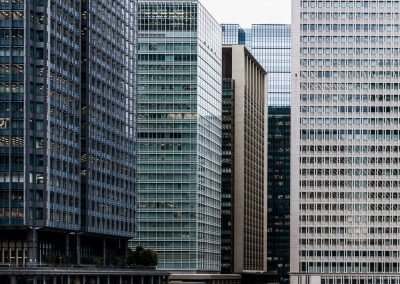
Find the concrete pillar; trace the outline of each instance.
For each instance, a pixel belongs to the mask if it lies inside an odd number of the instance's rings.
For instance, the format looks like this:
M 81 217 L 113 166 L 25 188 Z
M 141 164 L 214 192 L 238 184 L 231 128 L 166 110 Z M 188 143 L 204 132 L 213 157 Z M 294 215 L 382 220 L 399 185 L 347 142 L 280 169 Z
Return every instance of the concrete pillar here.
M 124 258 L 127 259 L 128 255 L 128 241 L 124 241 Z
M 106 263 L 106 258 L 107 254 L 106 249 L 106 238 L 103 238 L 103 264 L 105 267 Z
M 33 263 L 37 263 L 38 261 L 38 247 L 37 232 L 35 228 L 28 230 L 28 263 L 32 264 Z
M 10 280 L 10 284 L 17 284 L 17 281 L 16 276 L 11 276 Z
M 54 276 L 53 279 L 53 284 L 57 284 L 57 276 Z
M 67 232 L 66 236 L 65 247 L 65 254 L 66 256 L 70 256 L 70 236 Z
M 110 276 L 107 276 L 107 284 L 110 284 Z
M 81 250 L 80 245 L 81 247 L 80 243 L 81 239 L 80 241 L 80 236 L 77 232 L 76 234 L 76 261 L 77 265 L 81 265 L 81 254 L 80 252 Z

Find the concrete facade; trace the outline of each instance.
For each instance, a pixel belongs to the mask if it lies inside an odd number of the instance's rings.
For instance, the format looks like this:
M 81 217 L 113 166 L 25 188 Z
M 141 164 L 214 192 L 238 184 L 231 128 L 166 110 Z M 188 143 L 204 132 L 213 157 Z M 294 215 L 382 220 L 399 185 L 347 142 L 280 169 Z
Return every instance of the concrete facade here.
M 248 271 L 266 271 L 266 212 L 265 208 L 266 204 L 265 183 L 267 176 L 267 141 L 263 138 L 267 132 L 267 97 L 265 93 L 267 89 L 267 73 L 243 45 L 223 46 L 223 78 L 234 82 L 230 100 L 224 97 L 226 103 L 232 108 L 232 121 L 224 120 L 224 135 L 233 135 L 233 144 L 226 150 L 224 160 L 229 159 L 234 160 L 231 165 L 225 168 L 225 172 L 232 172 L 232 181 L 229 187 L 223 189 L 223 195 L 228 198 L 232 207 L 228 209 L 231 213 L 232 219 L 231 235 L 232 239 L 231 246 L 232 255 L 231 264 L 232 272 L 237 273 Z
M 249 28 L 243 29 L 237 24 L 222 24 L 223 44 L 244 44 L 268 73 L 268 180 L 265 184 L 268 189 L 268 201 L 267 208 L 268 212 L 267 229 L 267 269 L 269 273 L 276 273 L 280 279 L 280 283 L 289 283 L 290 243 L 290 114 L 291 88 L 291 26 L 280 24 L 254 24 Z M 224 229 L 222 235 L 223 248 L 229 247 L 229 239 L 224 236 L 230 233 L 227 217 L 230 211 L 228 211 L 222 221 Z M 225 81 L 223 87 L 224 94 L 232 91 L 231 82 Z M 229 262 L 230 253 L 225 253 L 223 249 L 222 262 L 224 266 L 224 257 Z M 231 174 L 223 172 L 223 180 Z M 223 266 L 222 271 L 229 270 Z M 229 140 L 230 136 L 222 138 Z M 228 245 L 224 244 L 224 240 Z
M 292 1 L 293 56 L 292 83 L 291 190 L 291 283 L 400 283 L 400 264 L 399 173 L 398 164 L 400 160 L 399 135 L 399 62 L 398 58 L 400 5 L 398 1 Z

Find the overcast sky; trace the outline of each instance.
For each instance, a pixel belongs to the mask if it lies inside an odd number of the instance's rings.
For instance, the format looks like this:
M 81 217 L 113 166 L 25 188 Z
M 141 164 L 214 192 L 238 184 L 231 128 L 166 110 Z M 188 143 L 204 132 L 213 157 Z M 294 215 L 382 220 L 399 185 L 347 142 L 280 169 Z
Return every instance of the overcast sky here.
M 219 23 L 235 23 L 239 24 L 244 28 L 251 27 L 251 24 L 290 24 L 291 11 L 290 0 L 242 0 L 244 1 L 236 0 L 200 0 L 200 1 Z

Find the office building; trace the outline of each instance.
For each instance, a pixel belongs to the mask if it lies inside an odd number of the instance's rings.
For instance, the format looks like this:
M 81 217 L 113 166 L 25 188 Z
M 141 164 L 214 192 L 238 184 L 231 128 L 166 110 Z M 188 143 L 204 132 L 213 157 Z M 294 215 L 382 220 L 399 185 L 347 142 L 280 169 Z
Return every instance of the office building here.
M 140 245 L 154 249 L 159 255 L 158 269 L 178 271 L 220 271 L 221 201 L 221 115 L 222 110 L 221 47 L 221 29 L 218 24 L 198 1 L 139 1 L 138 98 L 138 235 L 131 243 L 132 247 Z
M 268 107 L 268 176 L 267 187 L 268 191 L 267 216 L 268 220 L 267 225 L 267 256 L 268 272 L 276 273 L 279 278 L 279 283 L 289 283 L 290 249 L 290 241 L 289 237 L 290 233 L 290 106 L 284 107 Z
M 241 26 L 237 24 L 223 24 L 221 25 L 222 31 L 222 40 L 223 44 L 229 44 L 233 45 L 237 44 L 241 45 L 245 45 L 247 36 L 245 30 L 241 28 Z
M 251 51 L 254 56 L 267 71 L 269 75 L 268 82 L 269 82 L 268 91 L 268 107 L 286 107 L 290 106 L 291 98 L 291 43 L 291 25 L 276 24 L 255 24 L 247 34 L 251 34 Z
M 291 53 L 291 25 L 283 25 L 255 24 L 250 28 L 242 29 L 239 25 L 231 24 L 222 24 L 224 44 L 240 44 L 244 43 L 258 61 L 268 73 L 268 180 L 265 184 L 268 191 L 267 216 L 267 256 L 268 272 L 276 273 L 281 284 L 289 281 L 290 247 L 289 239 L 290 219 L 290 113 L 291 91 Z M 239 41 L 239 35 L 244 34 L 245 38 Z
M 399 109 L 398 56 L 400 3 L 396 1 L 293 1 L 293 71 L 291 177 L 291 283 L 400 283 L 399 236 L 400 231 L 398 198 L 399 194 L 398 170 L 399 152 Z
M 290 25 L 259 25 L 252 25 L 251 34 L 252 52 L 257 59 L 268 72 L 268 177 L 267 188 L 268 192 L 267 217 L 267 256 L 268 272 L 276 273 L 280 283 L 289 283 L 290 243 L 289 237 L 290 233 L 290 113 L 291 91 L 291 29 Z
M 266 96 L 267 84 L 267 75 L 265 71 L 246 48 L 242 45 L 224 45 L 222 50 L 223 66 L 223 116 L 222 145 L 223 149 L 222 164 L 222 229 L 222 272 L 230 273 L 253 272 L 266 272 L 266 204 L 265 183 L 267 175 L 266 154 L 267 142 L 265 138 L 267 131 L 267 100 Z
M 135 63 L 135 1 L 124 1 L 114 5 L 96 1 L 16 1 L 2 1 L 0 8 L 0 59 L 1 63 L 0 92 L 0 263 L 11 263 L 20 266 L 48 262 L 49 257 L 63 259 L 75 263 L 87 263 L 94 257 L 103 258 L 103 263 L 109 263 L 113 257 L 122 253 L 134 229 L 135 189 L 133 183 L 135 178 L 133 152 L 134 137 L 132 97 L 135 93 L 134 67 Z
M 247 48 L 268 73 L 268 106 L 286 107 L 290 106 L 291 98 L 291 26 L 283 24 L 254 24 L 249 28 L 243 28 L 236 24 L 222 24 L 223 38 L 223 44 L 245 44 Z
M 112 259 L 127 247 L 127 240 L 133 237 L 135 230 L 136 174 L 135 123 L 137 54 L 136 56 L 137 1 L 130 0 L 111 2 L 89 1 L 81 1 L 82 25 L 81 57 L 82 63 L 81 81 L 87 84 L 82 84 L 81 93 L 81 162 L 81 204 L 82 212 L 81 221 L 84 230 L 89 233 L 119 238 L 103 238 L 102 251 L 104 258 Z M 87 249 L 82 257 L 95 254 L 99 246 L 90 239 L 85 243 L 81 242 Z M 125 242 L 120 242 L 123 236 Z

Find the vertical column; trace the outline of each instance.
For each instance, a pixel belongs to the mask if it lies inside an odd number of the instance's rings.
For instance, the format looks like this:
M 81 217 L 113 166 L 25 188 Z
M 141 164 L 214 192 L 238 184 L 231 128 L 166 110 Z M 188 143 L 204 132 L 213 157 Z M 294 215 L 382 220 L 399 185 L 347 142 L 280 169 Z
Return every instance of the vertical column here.
M 80 236 L 77 232 L 76 235 L 76 261 L 77 265 L 80 265 L 81 263 L 81 257 L 80 250 L 81 252 L 80 245 L 80 240 L 81 242 Z
M 10 279 L 10 284 L 17 284 L 17 281 L 16 276 L 11 276 Z
M 106 263 L 106 255 L 107 257 L 106 250 L 106 238 L 103 238 L 103 264 L 105 267 Z
M 124 247 L 124 255 L 125 261 L 127 259 L 128 255 L 128 241 L 124 241 L 123 243 Z
M 65 254 L 66 256 L 70 256 L 70 238 L 69 233 L 66 234 L 65 249 Z
M 37 261 L 38 251 L 37 232 L 35 228 L 34 228 L 28 231 L 28 262 L 31 263 L 36 263 Z

